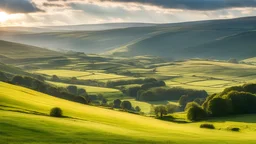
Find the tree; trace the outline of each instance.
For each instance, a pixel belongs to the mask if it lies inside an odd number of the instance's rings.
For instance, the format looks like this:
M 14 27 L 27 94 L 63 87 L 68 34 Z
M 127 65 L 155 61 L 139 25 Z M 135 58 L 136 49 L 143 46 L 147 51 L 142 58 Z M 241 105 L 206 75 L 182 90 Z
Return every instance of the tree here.
M 142 109 L 138 106 L 136 106 L 135 109 L 136 112 L 140 112 L 141 110 Z
M 142 88 L 139 86 L 134 86 L 136 87 L 132 87 L 128 88 L 127 93 L 129 96 L 133 97 L 137 97 L 137 95 L 138 91 Z
M 57 75 L 53 75 L 51 79 L 53 81 L 59 81 L 60 80 L 58 76 Z
M 179 100 L 179 104 L 180 106 L 185 107 L 188 101 L 187 102 L 188 96 L 189 95 L 185 95 L 181 96 Z
M 232 113 L 232 102 L 228 99 L 217 98 L 213 98 L 209 103 L 207 110 L 211 116 L 225 116 Z
M 187 119 L 191 121 L 199 121 L 205 119 L 207 116 L 206 112 L 203 110 L 201 106 L 197 105 L 192 105 L 187 111 Z
M 187 102 L 185 109 L 184 110 L 186 111 L 190 108 L 194 106 L 196 107 L 200 107 L 200 105 L 198 103 L 194 102 L 189 102 L 188 104 Z
M 232 63 L 237 64 L 238 62 L 238 60 L 234 58 L 232 58 L 227 61 L 230 63 Z
M 77 91 L 77 95 L 79 96 L 83 96 L 87 95 L 87 93 L 85 89 L 81 88 L 80 87 Z
M 125 110 L 131 110 L 132 108 L 132 103 L 131 105 L 130 101 L 123 101 L 121 104 L 121 108 Z
M 8 79 L 4 73 L 2 72 L 0 72 L 0 81 L 4 81 L 4 82 L 8 81 Z
M 102 105 L 106 105 L 107 103 L 107 99 L 105 98 L 103 98 L 101 102 Z
M 53 107 L 55 108 L 52 108 L 50 112 L 50 116 L 55 117 L 62 117 L 63 115 L 63 113 L 61 109 L 57 107 Z
M 168 104 L 166 105 L 167 113 L 174 113 L 177 109 L 178 107 L 176 105 L 170 104 Z
M 164 106 L 156 106 L 154 110 L 155 112 L 155 114 L 158 118 L 160 116 L 161 119 L 164 115 L 167 115 L 167 108 Z
M 120 108 L 121 102 L 121 100 L 120 99 L 116 99 L 115 101 L 114 99 L 113 105 L 114 103 L 113 107 L 116 108 Z
M 77 95 L 77 93 L 78 91 L 76 86 L 71 85 L 67 87 L 68 92 L 72 94 Z

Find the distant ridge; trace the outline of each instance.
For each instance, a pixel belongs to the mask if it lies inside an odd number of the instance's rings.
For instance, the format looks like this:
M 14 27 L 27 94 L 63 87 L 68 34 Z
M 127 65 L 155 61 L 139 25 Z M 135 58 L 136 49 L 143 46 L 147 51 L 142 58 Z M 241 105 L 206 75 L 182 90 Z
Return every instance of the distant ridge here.
M 121 26 L 123 27 L 126 25 L 135 27 L 101 30 L 98 27 L 98 31 L 86 31 L 82 30 L 50 32 L 44 33 L 13 33 L 3 32 L 0 35 L 0 39 L 12 41 L 36 46 L 49 48 L 55 50 L 69 50 L 90 53 L 113 55 L 118 56 L 127 56 L 150 55 L 174 59 L 201 58 L 208 58 L 225 59 L 236 58 L 240 60 L 252 57 L 254 57 L 256 53 L 255 45 L 256 45 L 255 37 L 256 31 L 256 17 L 245 17 L 233 19 L 201 21 L 167 24 L 145 24 L 141 23 L 137 24 L 130 23 L 124 24 L 110 24 L 88 25 L 95 28 L 102 25 L 116 28 Z M 79 26 L 83 28 L 84 24 Z

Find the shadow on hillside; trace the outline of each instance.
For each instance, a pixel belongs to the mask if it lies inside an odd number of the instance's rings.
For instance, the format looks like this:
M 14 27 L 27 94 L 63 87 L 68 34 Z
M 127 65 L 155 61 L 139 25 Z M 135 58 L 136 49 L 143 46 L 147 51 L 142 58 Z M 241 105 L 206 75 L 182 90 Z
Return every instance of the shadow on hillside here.
M 213 122 L 228 122 L 226 121 L 235 122 L 239 122 L 252 123 L 256 123 L 256 114 L 250 114 L 246 115 L 237 115 L 226 117 L 217 118 L 213 118 L 206 121 Z

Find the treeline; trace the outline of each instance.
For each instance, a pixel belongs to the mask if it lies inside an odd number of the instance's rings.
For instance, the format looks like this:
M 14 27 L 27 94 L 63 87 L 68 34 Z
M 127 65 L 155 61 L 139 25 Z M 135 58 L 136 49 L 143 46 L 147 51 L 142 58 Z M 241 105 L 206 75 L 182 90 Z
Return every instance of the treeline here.
M 184 89 L 185 88 L 176 87 L 170 88 L 156 87 L 158 88 L 154 88 L 146 90 L 139 91 L 137 98 L 137 100 L 144 101 L 154 101 L 171 100 L 179 100 L 181 96 L 186 95 L 192 99 L 201 98 L 206 98 L 208 95 L 206 91 L 202 90 Z
M 231 115 L 246 114 L 255 114 L 256 112 L 256 84 L 246 84 L 242 86 L 238 86 L 227 88 L 222 92 L 218 94 L 214 94 L 210 96 L 208 96 L 205 102 L 201 106 L 195 103 L 188 103 L 186 107 L 188 115 L 188 118 L 193 121 L 201 120 L 206 118 L 209 117 L 218 117 Z
M 156 82 L 157 80 L 153 78 L 147 78 L 143 79 L 138 79 L 124 80 L 112 81 L 108 81 L 105 86 L 111 88 L 112 88 L 122 85 L 138 84 L 143 84 Z
M 70 86 L 66 88 L 62 87 L 56 87 L 52 85 L 48 84 L 43 81 L 31 77 L 25 76 L 15 76 L 11 79 L 4 82 L 7 82 L 16 85 L 22 86 L 36 91 L 40 92 L 56 97 L 72 101 L 80 103 L 85 104 L 89 102 L 87 98 L 88 95 L 84 89 L 78 89 L 73 87 L 75 86 Z
M 60 78 L 56 75 L 53 75 L 50 80 L 52 81 L 66 83 L 80 85 L 96 86 L 97 87 L 105 87 L 106 83 L 95 80 L 85 80 L 77 79 L 76 77 L 68 78 Z

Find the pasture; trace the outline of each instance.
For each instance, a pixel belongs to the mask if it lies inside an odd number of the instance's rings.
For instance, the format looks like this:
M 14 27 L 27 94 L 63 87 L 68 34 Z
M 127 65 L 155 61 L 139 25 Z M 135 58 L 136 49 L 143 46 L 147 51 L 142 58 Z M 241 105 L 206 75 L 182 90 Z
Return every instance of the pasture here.
M 60 99 L 25 88 L 0 82 L 0 112 L 1 116 L 0 123 L 0 143 L 6 143 L 6 142 L 15 144 L 24 143 L 39 143 L 43 144 L 50 143 L 56 144 L 65 143 L 120 143 L 121 140 L 124 143 L 176 143 L 180 144 L 191 143 L 232 143 L 236 144 L 245 143 L 254 143 L 255 141 L 256 128 L 255 121 L 255 115 L 236 117 L 232 117 L 225 119 L 225 122 L 220 119 L 218 119 L 206 122 L 216 124 L 216 130 L 199 129 L 200 123 L 180 124 L 157 120 L 153 118 L 116 111 L 80 104 Z M 56 106 L 60 107 L 64 111 L 64 115 L 68 118 L 54 118 L 47 116 L 51 108 Z M 231 132 L 225 129 L 230 126 L 236 126 L 241 128 L 241 132 Z
M 49 75 L 49 76 L 56 75 L 59 77 L 63 77 L 67 78 L 76 77 L 77 79 L 86 80 L 94 80 L 105 81 L 105 82 L 109 80 L 122 80 L 133 79 L 135 78 L 131 77 L 119 75 L 114 74 L 98 73 L 83 71 L 65 70 L 37 70 L 39 71 L 34 71 L 35 73 Z

